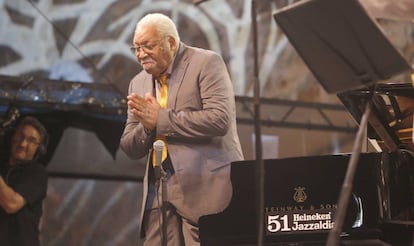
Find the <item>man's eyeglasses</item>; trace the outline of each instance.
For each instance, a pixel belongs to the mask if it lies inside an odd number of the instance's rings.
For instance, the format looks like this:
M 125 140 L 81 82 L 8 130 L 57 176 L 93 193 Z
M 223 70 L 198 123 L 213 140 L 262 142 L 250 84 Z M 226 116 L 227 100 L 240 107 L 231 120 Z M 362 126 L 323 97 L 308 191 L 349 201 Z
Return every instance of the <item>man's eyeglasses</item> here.
M 17 133 L 15 137 L 15 139 L 19 142 L 21 142 L 26 141 L 29 145 L 36 146 L 40 144 L 40 141 L 33 137 L 27 137 L 23 134 L 21 133 Z
M 140 45 L 130 47 L 131 50 L 135 55 L 142 51 L 146 52 L 144 53 L 152 52 L 155 48 L 155 47 L 161 43 L 162 39 L 155 41 L 152 43 Z

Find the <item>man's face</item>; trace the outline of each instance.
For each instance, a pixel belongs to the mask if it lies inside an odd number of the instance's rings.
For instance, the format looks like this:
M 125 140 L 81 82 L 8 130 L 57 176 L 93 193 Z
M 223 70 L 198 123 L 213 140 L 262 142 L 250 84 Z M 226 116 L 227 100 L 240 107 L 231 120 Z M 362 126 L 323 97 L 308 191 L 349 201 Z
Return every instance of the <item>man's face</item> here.
M 133 41 L 133 46 L 138 47 L 135 51 L 136 56 L 143 69 L 149 73 L 157 77 L 167 69 L 172 60 L 176 47 L 174 39 L 169 37 L 161 36 L 155 28 L 151 26 L 146 26 L 138 31 L 140 32 L 135 33 Z
M 38 131 L 33 127 L 29 125 L 19 126 L 12 138 L 11 149 L 11 158 L 17 161 L 28 161 L 33 160 L 39 146 L 41 137 Z

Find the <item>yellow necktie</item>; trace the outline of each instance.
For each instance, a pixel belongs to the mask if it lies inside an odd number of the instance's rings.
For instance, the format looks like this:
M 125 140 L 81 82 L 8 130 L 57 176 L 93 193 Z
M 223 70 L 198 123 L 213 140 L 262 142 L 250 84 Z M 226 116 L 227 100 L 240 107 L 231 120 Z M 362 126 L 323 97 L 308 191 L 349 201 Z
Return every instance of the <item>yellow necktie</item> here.
M 168 91 L 167 82 L 167 75 L 162 75 L 159 79 L 159 80 L 161 84 L 161 89 L 160 94 L 159 103 L 162 108 L 166 108 L 167 106 Z
M 167 79 L 167 75 L 162 75 L 159 79 L 160 84 L 161 82 L 160 96 L 158 100 L 161 107 L 162 108 L 166 108 L 167 106 L 168 92 Z M 161 164 L 167 157 L 167 147 L 165 139 L 165 137 L 163 136 L 158 135 L 155 140 L 160 140 L 164 141 L 164 147 L 162 151 Z M 156 158 L 155 151 L 153 151 L 153 157 L 152 155 L 153 161 L 153 166 L 157 165 L 156 164 Z

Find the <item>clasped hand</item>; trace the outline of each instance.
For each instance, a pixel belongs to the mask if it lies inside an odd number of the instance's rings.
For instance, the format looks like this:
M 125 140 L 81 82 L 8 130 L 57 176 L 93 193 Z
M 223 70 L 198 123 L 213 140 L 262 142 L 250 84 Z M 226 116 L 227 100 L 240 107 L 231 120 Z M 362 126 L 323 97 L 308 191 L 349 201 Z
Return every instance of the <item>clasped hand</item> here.
M 144 98 L 134 93 L 129 94 L 127 97 L 127 104 L 129 108 L 131 113 L 137 118 L 146 129 L 151 131 L 155 129 L 157 121 L 159 111 L 161 107 L 156 98 L 152 95 L 150 93 L 146 93 Z

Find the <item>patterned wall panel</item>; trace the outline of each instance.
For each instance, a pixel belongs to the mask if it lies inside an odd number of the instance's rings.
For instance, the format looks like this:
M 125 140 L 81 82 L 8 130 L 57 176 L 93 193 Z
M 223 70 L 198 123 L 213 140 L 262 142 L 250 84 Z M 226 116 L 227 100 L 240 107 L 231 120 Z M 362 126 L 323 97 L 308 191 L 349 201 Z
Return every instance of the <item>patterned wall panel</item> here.
M 191 45 L 212 49 L 223 55 L 231 75 L 236 95 L 253 96 L 253 61 L 251 9 L 252 0 L 212 0 L 196 5 L 190 0 L 35 0 L 0 0 L 0 74 L 16 76 L 29 75 L 63 80 L 114 84 L 122 93 L 126 92 L 129 81 L 140 69 L 129 49 L 135 24 L 142 16 L 149 12 L 162 12 L 170 15 L 177 25 L 183 41 Z M 101 245 L 139 245 L 137 220 L 140 208 L 140 198 L 141 188 L 139 183 L 125 182 L 51 178 L 42 223 L 42 240 L 45 246 L 83 245 L 88 246 Z M 257 1 L 258 36 L 258 59 L 260 71 L 259 78 L 262 97 L 297 100 L 309 102 L 337 102 L 336 97 L 325 93 L 304 64 L 272 18 L 272 12 L 296 1 L 293 0 L 265 0 Z M 409 62 L 414 63 L 414 23 L 404 20 L 391 21 L 382 19 L 379 23 L 390 40 Z M 290 138 L 294 134 L 289 131 L 289 136 L 284 137 L 282 132 L 281 141 L 286 146 L 285 138 Z M 296 150 L 300 148 L 297 140 L 292 140 Z M 405 81 L 407 77 L 399 77 L 398 80 Z

